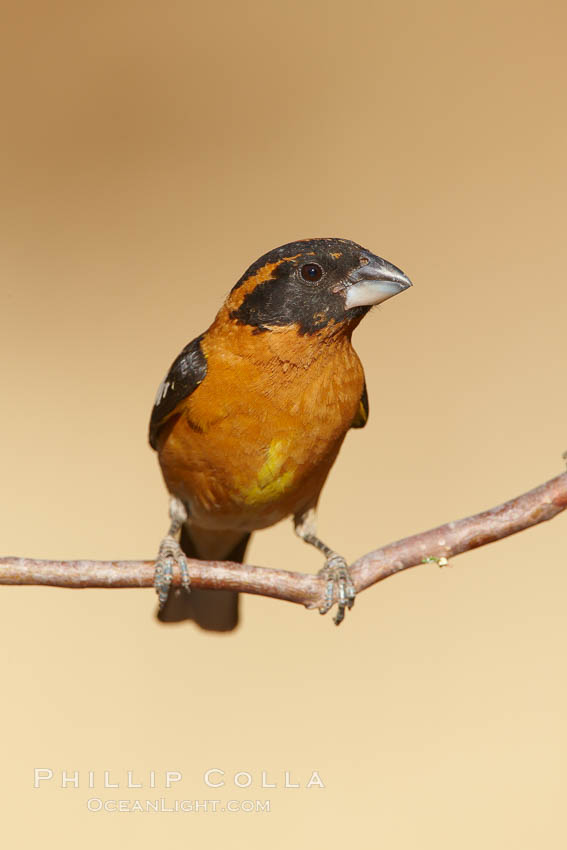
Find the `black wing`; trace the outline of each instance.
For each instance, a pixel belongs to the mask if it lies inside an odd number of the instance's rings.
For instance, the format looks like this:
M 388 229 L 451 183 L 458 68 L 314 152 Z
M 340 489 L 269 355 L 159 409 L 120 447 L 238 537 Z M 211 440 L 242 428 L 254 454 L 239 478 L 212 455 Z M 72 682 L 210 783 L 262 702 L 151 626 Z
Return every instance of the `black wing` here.
M 359 407 L 352 423 L 351 428 L 362 428 L 367 424 L 369 413 L 369 403 L 366 385 L 365 383 L 359 404 Z
M 165 420 L 170 416 L 181 401 L 191 395 L 204 379 L 207 372 L 207 366 L 206 359 L 201 347 L 201 341 L 205 335 L 201 335 L 188 344 L 176 358 L 165 378 L 159 386 L 151 416 L 149 431 L 149 441 L 152 448 L 157 449 L 156 439 L 159 429 Z

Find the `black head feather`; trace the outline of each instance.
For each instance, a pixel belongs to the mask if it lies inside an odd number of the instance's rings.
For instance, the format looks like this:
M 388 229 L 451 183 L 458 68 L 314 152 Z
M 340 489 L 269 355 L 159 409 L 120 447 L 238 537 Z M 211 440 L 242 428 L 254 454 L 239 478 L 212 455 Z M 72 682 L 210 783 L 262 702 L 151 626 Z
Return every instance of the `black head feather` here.
M 319 331 L 330 322 L 358 321 L 367 311 L 368 307 L 357 307 L 345 310 L 344 288 L 348 273 L 360 266 L 362 257 L 369 254 L 364 248 L 349 240 L 334 238 L 322 238 L 297 241 L 283 245 L 267 253 L 253 263 L 232 289 L 229 304 L 231 318 L 240 323 L 254 327 L 257 332 L 265 331 L 271 326 L 297 325 L 300 333 L 309 334 Z M 239 290 L 255 278 L 263 278 L 262 270 L 273 265 L 267 279 L 261 280 L 239 300 Z M 311 274 L 310 266 L 318 267 L 322 272 Z

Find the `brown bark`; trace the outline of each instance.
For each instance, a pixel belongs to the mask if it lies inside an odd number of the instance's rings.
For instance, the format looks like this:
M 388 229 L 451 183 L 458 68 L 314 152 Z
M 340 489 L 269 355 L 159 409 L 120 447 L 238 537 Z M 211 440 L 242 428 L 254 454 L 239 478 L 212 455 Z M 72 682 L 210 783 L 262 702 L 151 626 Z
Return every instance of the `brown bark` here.
M 358 592 L 398 572 L 431 560 L 447 559 L 511 535 L 552 518 L 567 508 L 567 473 L 563 473 L 538 487 L 499 506 L 475 515 L 446 524 L 387 545 L 364 555 L 351 565 L 351 573 Z M 0 584 L 19 585 L 41 585 L 74 588 L 128 588 L 153 586 L 154 561 L 56 561 L 11 557 L 0 558 Z M 211 589 L 225 589 L 267 596 L 302 604 L 309 608 L 318 607 L 324 602 L 324 581 L 316 575 L 232 563 L 190 560 L 188 566 L 192 584 L 196 587 Z M 174 575 L 173 585 L 180 585 L 180 576 Z

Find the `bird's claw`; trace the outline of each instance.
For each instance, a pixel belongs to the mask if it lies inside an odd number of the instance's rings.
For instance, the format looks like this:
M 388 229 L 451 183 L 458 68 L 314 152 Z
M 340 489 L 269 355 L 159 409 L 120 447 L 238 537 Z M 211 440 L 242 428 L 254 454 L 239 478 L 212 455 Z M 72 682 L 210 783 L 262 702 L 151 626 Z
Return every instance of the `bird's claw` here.
M 190 594 L 190 577 L 185 556 L 178 543 L 174 538 L 167 536 L 161 542 L 155 567 L 154 578 L 154 587 L 158 596 L 159 611 L 163 609 L 167 600 L 172 582 L 174 567 L 178 567 L 181 574 L 181 585 L 186 592 Z
M 326 614 L 332 606 L 334 601 L 335 587 L 337 595 L 337 612 L 334 618 L 334 624 L 339 625 L 343 621 L 347 608 L 351 609 L 354 605 L 356 590 L 345 559 L 338 555 L 333 555 L 327 559 L 324 567 L 319 572 L 320 576 L 326 579 L 325 602 L 319 610 L 321 614 Z

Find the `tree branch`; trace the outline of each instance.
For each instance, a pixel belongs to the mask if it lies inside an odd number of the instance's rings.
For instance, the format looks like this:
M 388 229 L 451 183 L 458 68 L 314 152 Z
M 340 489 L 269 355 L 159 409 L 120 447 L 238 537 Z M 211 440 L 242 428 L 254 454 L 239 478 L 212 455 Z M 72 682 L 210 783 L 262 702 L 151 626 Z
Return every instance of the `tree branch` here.
M 352 564 L 351 571 L 356 590 L 361 591 L 394 574 L 430 560 L 448 559 L 467 551 L 501 539 L 550 519 L 567 508 L 567 473 L 563 473 L 529 492 L 487 511 L 411 536 L 368 553 Z M 8 557 L 0 559 L 0 585 L 43 585 L 73 588 L 121 588 L 150 587 L 153 583 L 154 561 L 54 561 Z M 199 588 L 232 590 L 267 596 L 301 604 L 309 608 L 320 607 L 324 602 L 325 581 L 316 575 L 224 562 L 187 560 L 192 585 Z M 173 586 L 180 586 L 180 575 L 174 575 Z

